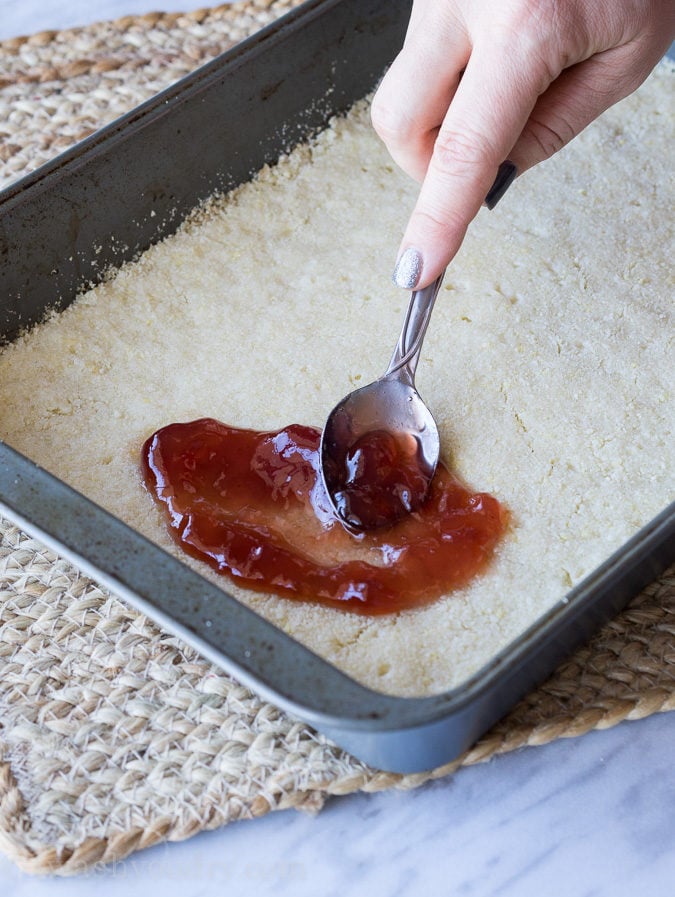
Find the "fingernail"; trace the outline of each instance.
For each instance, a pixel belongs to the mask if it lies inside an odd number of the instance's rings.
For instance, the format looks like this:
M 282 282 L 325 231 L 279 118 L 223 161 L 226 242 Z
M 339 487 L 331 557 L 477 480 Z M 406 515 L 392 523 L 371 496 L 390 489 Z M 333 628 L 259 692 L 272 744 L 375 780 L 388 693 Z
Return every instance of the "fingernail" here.
M 409 246 L 399 258 L 395 267 L 392 278 L 394 283 L 400 288 L 405 289 L 412 290 L 419 281 L 422 269 L 422 255 L 415 249 Z
M 491 211 L 501 199 L 517 175 L 517 170 L 515 165 L 511 162 L 507 160 L 502 163 L 499 167 L 497 175 L 493 184 L 485 197 L 485 204 Z

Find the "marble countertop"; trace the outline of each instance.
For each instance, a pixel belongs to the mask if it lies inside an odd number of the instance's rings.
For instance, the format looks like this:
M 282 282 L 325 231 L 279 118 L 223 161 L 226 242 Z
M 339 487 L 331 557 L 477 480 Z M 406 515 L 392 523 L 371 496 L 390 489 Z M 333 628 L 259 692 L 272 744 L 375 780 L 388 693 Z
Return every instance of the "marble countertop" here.
M 0 892 L 6 897 L 132 897 L 162 893 L 163 897 L 221 897 L 225 893 L 239 897 L 366 897 L 412 897 L 445 895 L 478 897 L 671 897 L 675 875 L 675 714 L 662 714 L 542 747 L 521 749 L 409 792 L 389 792 L 332 799 L 316 818 L 288 810 L 201 834 L 185 842 L 160 845 L 76 879 L 37 879 L 23 874 L 6 859 L 0 857 Z
M 10 861 L 0 855 L 0 893 L 5 897 L 91 897 L 118 897 L 162 893 L 164 897 L 210 897 L 215 894 L 342 897 L 408 897 L 450 895 L 517 897 L 633 897 L 638 894 L 661 897 L 672 894 L 675 880 L 675 714 L 662 714 L 572 739 L 510 753 L 409 792 L 389 792 L 332 799 L 316 818 L 289 810 L 199 835 L 185 842 L 161 845 L 76 879 L 36 878 L 21 873 Z M 161 9 L 168 11 L 195 9 L 207 3 L 191 0 L 0 0 L 0 38 Z

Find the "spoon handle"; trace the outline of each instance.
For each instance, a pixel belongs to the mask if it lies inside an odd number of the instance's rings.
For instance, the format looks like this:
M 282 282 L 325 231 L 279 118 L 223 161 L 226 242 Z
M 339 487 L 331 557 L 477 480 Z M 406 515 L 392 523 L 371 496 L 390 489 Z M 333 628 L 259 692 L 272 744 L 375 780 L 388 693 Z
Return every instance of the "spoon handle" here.
M 409 302 L 399 339 L 384 376 L 390 379 L 398 379 L 413 385 L 415 373 L 425 335 L 431 315 L 445 272 L 443 272 L 434 282 L 422 289 L 413 292 Z

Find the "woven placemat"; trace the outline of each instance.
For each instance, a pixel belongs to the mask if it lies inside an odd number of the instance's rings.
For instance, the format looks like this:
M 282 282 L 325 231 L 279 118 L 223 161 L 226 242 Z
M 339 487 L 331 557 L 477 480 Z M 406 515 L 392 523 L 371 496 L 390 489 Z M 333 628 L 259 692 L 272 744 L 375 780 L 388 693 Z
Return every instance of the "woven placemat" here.
M 231 821 L 289 807 L 317 811 L 329 795 L 415 786 L 500 753 L 675 708 L 675 567 L 649 587 L 619 616 L 457 761 L 430 774 L 399 776 L 370 769 L 224 675 L 178 639 L 167 634 L 7 520 L 0 520 L 0 847 L 27 872 L 73 874 L 167 839 L 178 840 Z M 51 32 L 0 43 L 0 186 L 10 182 L 166 86 L 298 3 L 254 1 L 181 15 L 156 14 L 55 33 Z

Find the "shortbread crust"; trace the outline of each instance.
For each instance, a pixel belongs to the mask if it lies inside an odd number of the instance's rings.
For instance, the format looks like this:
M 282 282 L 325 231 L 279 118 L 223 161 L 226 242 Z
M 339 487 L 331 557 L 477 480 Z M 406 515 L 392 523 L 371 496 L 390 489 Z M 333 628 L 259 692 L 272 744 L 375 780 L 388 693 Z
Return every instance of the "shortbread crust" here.
M 493 492 L 511 511 L 511 527 L 488 570 L 468 586 L 424 609 L 374 619 L 243 591 L 180 553 L 166 532 L 159 511 L 141 485 L 138 464 L 141 444 L 152 431 L 170 422 L 210 416 L 243 428 L 274 429 L 292 422 L 320 425 L 337 399 L 383 372 L 398 333 L 408 294 L 390 284 L 397 243 L 418 189 L 392 162 L 370 128 L 367 102 L 229 196 L 215 199 L 192 217 L 178 232 L 0 352 L 0 437 L 182 559 L 355 678 L 379 690 L 408 696 L 438 692 L 459 684 L 488 661 L 669 503 L 674 497 L 672 294 L 672 106 L 673 74 L 663 65 L 637 93 L 606 113 L 559 155 L 519 178 L 493 213 L 482 209 L 447 274 L 418 367 L 418 387 L 438 420 L 445 458 L 473 488 Z

